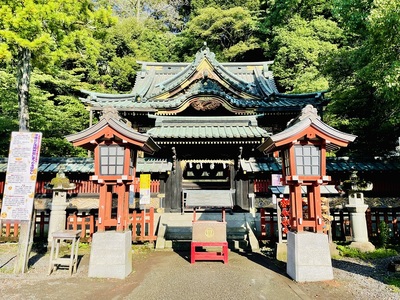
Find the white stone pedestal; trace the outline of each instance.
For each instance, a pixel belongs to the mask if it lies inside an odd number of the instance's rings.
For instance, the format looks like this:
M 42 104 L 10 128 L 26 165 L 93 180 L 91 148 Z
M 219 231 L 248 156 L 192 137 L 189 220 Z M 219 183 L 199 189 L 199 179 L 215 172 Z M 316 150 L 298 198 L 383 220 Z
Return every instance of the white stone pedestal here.
M 296 281 L 301 282 L 308 282 L 329 280 L 333 280 L 333 272 L 329 246 L 328 237 L 326 234 L 319 233 L 303 232 L 297 233 L 289 232 L 287 236 L 287 274 Z
M 48 240 L 48 247 L 52 247 L 51 246 L 53 240 L 52 233 L 60 231 L 67 229 L 65 227 L 66 222 L 67 192 L 63 191 L 56 190 L 58 191 L 53 191 L 53 195 L 51 207 L 51 212 L 49 221 Z
M 97 232 L 93 234 L 88 275 L 90 277 L 125 279 L 132 271 L 132 232 L 130 231 L 123 232 L 109 231 Z

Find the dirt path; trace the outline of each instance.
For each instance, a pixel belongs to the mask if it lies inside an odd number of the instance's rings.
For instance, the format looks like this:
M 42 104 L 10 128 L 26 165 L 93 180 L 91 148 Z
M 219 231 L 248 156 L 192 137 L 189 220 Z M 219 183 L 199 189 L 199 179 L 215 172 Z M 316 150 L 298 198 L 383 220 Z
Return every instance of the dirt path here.
M 335 280 L 313 283 L 297 283 L 288 278 L 283 268 L 260 253 L 247 254 L 230 252 L 228 265 L 221 262 L 197 262 L 193 265 L 189 263 L 189 253 L 183 252 L 143 250 L 139 248 L 135 249 L 133 255 L 133 272 L 124 280 L 116 279 L 88 278 L 89 256 L 89 249 L 80 249 L 79 253 L 80 257 L 77 273 L 70 276 L 68 270 L 58 270 L 47 276 L 47 271 L 49 259 L 48 255 L 33 255 L 31 262 L 34 262 L 26 274 L 15 275 L 10 272 L 12 265 L 12 258 L 15 253 L 16 245 L 0 244 L 0 299 L 59 299 L 63 298 L 74 299 L 92 299 L 96 300 L 109 299 L 183 300 L 210 299 L 294 299 L 359 299 L 359 290 L 355 289 L 355 281 L 351 281 L 352 276 L 343 279 L 341 270 L 334 270 Z M 400 299 L 399 294 L 393 294 L 393 299 Z

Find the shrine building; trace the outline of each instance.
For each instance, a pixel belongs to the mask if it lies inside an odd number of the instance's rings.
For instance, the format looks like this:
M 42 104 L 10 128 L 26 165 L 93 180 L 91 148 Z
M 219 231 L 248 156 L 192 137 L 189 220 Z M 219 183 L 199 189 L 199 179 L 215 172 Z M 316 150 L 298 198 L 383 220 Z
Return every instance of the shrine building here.
M 98 118 L 110 107 L 116 109 L 121 117 L 137 131 L 149 135 L 161 149 L 152 156 L 142 153 L 138 154 L 146 166 L 141 172 L 150 173 L 152 180 L 160 180 L 160 192 L 163 196 L 162 205 L 166 212 L 179 212 L 185 210 L 186 203 L 182 199 L 182 191 L 193 190 L 209 191 L 210 196 L 215 190 L 232 192 L 232 208 L 248 210 L 252 207 L 250 195 L 254 194 L 254 179 L 258 178 L 271 179 L 271 172 L 280 173 L 279 165 L 275 170 L 263 170 L 251 167 L 269 159 L 256 149 L 271 135 L 282 131 L 290 120 L 298 116 L 302 109 L 309 104 L 318 110 L 319 116 L 328 102 L 323 92 L 300 94 L 287 94 L 278 92 L 271 69 L 272 61 L 223 63 L 216 60 L 214 53 L 205 46 L 197 53 L 192 63 L 154 62 L 139 62 L 141 67 L 131 92 L 126 94 L 105 94 L 92 91 L 83 91 L 87 96 L 81 99 L 90 111 L 91 120 Z M 219 197 L 215 197 L 215 207 L 220 206 Z

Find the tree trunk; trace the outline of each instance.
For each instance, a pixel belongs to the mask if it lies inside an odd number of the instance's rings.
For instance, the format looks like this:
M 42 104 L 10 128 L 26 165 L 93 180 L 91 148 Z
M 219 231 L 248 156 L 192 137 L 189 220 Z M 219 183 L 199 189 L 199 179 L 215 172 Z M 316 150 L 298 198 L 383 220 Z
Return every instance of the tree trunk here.
M 31 51 L 26 48 L 21 48 L 18 56 L 17 67 L 17 90 L 18 94 L 19 114 L 19 131 L 29 131 L 29 91 L 31 72 Z
M 17 64 L 17 87 L 19 110 L 19 131 L 29 131 L 29 91 L 31 71 L 31 51 L 26 48 L 20 48 Z M 35 208 L 33 205 L 31 220 L 25 222 L 21 222 L 20 227 L 20 233 L 18 247 L 18 251 L 14 268 L 14 274 L 24 273 L 27 271 L 29 258 L 33 240 L 35 221 Z

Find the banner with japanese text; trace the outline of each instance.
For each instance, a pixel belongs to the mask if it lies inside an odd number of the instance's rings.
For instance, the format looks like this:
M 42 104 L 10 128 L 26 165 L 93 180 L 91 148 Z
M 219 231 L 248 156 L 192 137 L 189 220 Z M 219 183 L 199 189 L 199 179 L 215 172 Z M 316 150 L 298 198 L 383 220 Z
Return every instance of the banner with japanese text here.
M 38 171 L 38 167 L 42 137 L 42 133 L 28 132 L 12 132 L 10 146 L 3 198 L 2 204 L 1 215 L 1 220 L 12 220 L 29 221 L 31 217 L 34 201 L 35 189 Z
M 139 202 L 141 205 L 146 204 L 150 204 L 150 186 L 151 178 L 150 174 L 140 174 L 140 198 Z

